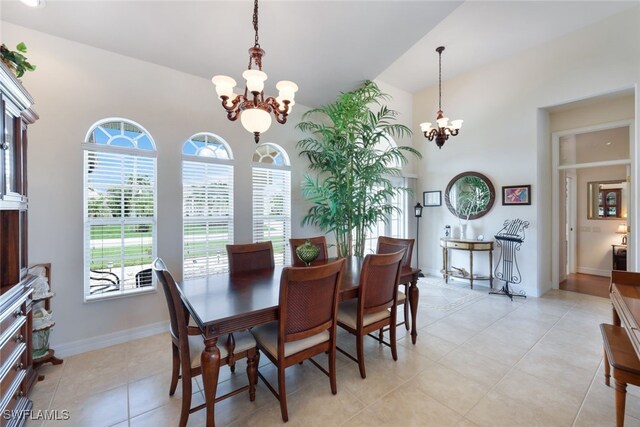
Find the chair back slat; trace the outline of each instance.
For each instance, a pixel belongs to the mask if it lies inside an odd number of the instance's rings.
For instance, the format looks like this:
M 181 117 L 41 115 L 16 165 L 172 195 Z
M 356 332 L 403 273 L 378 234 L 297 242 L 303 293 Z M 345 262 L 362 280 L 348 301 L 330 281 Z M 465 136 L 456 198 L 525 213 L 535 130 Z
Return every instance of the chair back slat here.
M 412 253 L 415 239 L 402 239 L 383 236 L 378 237 L 376 254 L 386 254 L 396 252 L 402 249 L 405 249 L 405 253 L 403 259 L 402 265 L 407 267 L 411 267 Z
M 340 260 L 320 266 L 312 267 L 290 267 L 283 269 L 280 288 L 280 308 L 279 312 L 280 336 L 284 339 L 283 343 L 305 338 L 335 327 L 335 322 L 338 296 L 345 259 Z
M 312 263 L 312 265 L 319 263 L 325 262 L 328 258 L 328 247 L 325 235 L 316 237 L 304 238 L 293 238 L 289 239 L 291 251 L 292 258 L 292 263 L 294 267 L 301 267 L 306 265 L 303 261 L 298 258 L 296 251 L 297 247 L 303 245 L 307 241 L 319 247 L 320 248 L 320 252 L 317 258 Z
M 359 312 L 366 314 L 377 312 L 392 306 L 397 298 L 397 292 L 404 253 L 404 248 L 403 250 L 388 254 L 367 255 L 363 263 L 359 286 Z
M 229 268 L 230 274 L 234 274 L 244 272 L 262 269 L 273 269 L 275 264 L 274 261 L 273 247 L 271 241 L 260 242 L 249 244 L 242 244 L 226 245 L 229 262 Z

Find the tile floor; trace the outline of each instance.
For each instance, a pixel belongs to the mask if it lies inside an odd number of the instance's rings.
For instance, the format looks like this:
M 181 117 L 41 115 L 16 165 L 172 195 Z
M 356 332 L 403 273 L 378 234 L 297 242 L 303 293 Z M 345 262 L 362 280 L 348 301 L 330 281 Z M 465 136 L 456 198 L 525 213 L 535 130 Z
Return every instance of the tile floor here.
M 607 299 L 564 291 L 552 291 L 541 297 L 511 302 L 507 297 L 488 295 L 486 287 L 466 292 L 462 283 L 446 286 L 433 284 L 421 286 L 418 343 L 414 346 L 401 327 L 399 331 L 399 361 L 393 362 L 389 350 L 371 340 L 366 347 L 367 380 L 360 379 L 357 365 L 338 353 L 338 395 L 331 395 L 328 379 L 308 363 L 287 370 L 287 396 L 291 426 L 428 426 L 595 426 L 614 425 L 614 390 L 604 385 L 599 323 L 610 322 L 610 304 Z M 41 371 L 47 378 L 36 385 L 32 397 L 36 409 L 67 409 L 71 415 L 68 421 L 46 422 L 46 425 L 85 426 L 177 426 L 180 410 L 180 391 L 173 397 L 168 396 L 171 354 L 168 335 L 163 334 L 67 358 L 62 366 L 44 366 Z M 254 403 L 243 393 L 216 405 L 216 421 L 219 426 L 268 426 L 282 424 L 278 403 L 261 382 Z M 627 400 L 626 426 L 640 426 L 640 391 L 630 385 Z M 219 389 L 225 390 L 245 381 L 243 365 L 239 364 L 235 376 L 223 367 Z M 270 379 L 275 379 L 275 368 L 262 357 L 260 370 Z M 338 345 L 352 351 L 355 346 L 351 336 L 341 333 Z M 204 426 L 204 411 L 190 415 L 189 426 Z M 201 381 L 197 378 L 193 402 L 202 403 Z M 30 420 L 30 427 L 43 424 Z

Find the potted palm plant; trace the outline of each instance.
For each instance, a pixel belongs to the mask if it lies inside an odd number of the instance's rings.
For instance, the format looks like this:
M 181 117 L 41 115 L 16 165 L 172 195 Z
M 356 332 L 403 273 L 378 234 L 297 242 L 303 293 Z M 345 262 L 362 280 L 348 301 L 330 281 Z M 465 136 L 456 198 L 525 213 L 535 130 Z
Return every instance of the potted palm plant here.
M 367 233 L 380 221 L 386 221 L 397 208 L 389 202 L 396 191 L 410 191 L 406 188 L 393 186 L 390 177 L 400 175 L 399 167 L 408 161 L 404 153 L 422 157 L 417 150 L 407 146 L 391 147 L 382 151 L 381 144 L 393 137 L 411 136 L 411 129 L 395 122 L 398 113 L 382 103 L 390 97 L 381 91 L 375 83 L 366 80 L 357 90 L 343 93 L 333 103 L 308 111 L 297 127 L 311 135 L 298 142 L 299 154 L 309 160 L 309 168 L 316 175 L 306 174 L 303 180 L 302 189 L 304 198 L 313 204 L 301 223 L 318 226 L 323 232 L 334 234 L 338 256 L 363 255 Z

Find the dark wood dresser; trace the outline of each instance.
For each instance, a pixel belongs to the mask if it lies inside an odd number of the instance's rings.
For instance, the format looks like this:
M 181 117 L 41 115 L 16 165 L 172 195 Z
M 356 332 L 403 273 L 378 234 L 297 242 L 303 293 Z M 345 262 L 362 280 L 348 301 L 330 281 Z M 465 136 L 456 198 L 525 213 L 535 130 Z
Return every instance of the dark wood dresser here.
M 612 245 L 612 270 L 616 270 L 627 271 L 627 245 Z
M 32 403 L 27 396 L 36 379 L 32 357 L 32 316 L 31 285 L 33 278 L 27 274 L 27 214 L 28 210 L 27 187 L 27 126 L 37 120 L 37 115 L 32 109 L 33 99 L 14 75 L 0 62 L 0 123 L 1 127 L 0 142 L 0 427 L 18 426 L 23 425 Z

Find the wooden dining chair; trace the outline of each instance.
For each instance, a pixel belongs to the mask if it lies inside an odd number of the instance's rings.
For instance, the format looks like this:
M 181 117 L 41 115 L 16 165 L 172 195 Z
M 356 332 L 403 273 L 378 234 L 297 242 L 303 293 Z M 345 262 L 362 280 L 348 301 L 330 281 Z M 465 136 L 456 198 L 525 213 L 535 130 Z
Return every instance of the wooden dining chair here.
M 204 340 L 199 328 L 188 325 L 190 316 L 181 299 L 175 281 L 163 262 L 160 258 L 156 258 L 151 266 L 162 286 L 166 298 L 170 316 L 170 330 L 172 345 L 173 357 L 172 376 L 170 386 L 169 395 L 173 397 L 179 379 L 182 379 L 182 405 L 179 426 L 185 427 L 190 414 L 204 408 L 205 403 L 191 409 L 192 387 L 192 378 L 201 374 L 201 354 L 204 347 Z M 220 354 L 220 366 L 228 365 L 242 358 L 247 358 L 247 367 L 248 385 L 242 387 L 216 398 L 216 402 L 247 390 L 251 401 L 255 400 L 255 386 L 257 382 L 256 372 L 259 360 L 259 356 L 253 336 L 249 332 L 229 335 L 225 342 L 217 344 Z
M 361 271 L 357 300 L 348 300 L 339 304 L 338 311 L 338 325 L 356 336 L 357 359 L 338 347 L 338 350 L 354 361 L 358 363 L 361 377 L 366 378 L 364 355 L 364 336 L 367 335 L 390 347 L 394 361 L 397 360 L 396 337 L 396 328 L 391 326 L 396 324 L 398 287 L 403 258 L 405 250 L 401 250 L 396 253 L 368 255 L 364 259 Z M 390 327 L 390 339 L 388 343 L 370 333 L 386 327 Z
M 413 239 L 403 239 L 382 236 L 378 237 L 376 254 L 394 253 L 404 248 L 405 252 L 402 263 L 403 267 L 411 267 L 412 253 L 415 240 Z M 399 322 L 396 326 L 404 325 L 407 332 L 410 328 L 409 321 L 409 305 L 407 300 L 408 290 L 410 283 L 409 282 L 402 284 L 404 287 L 404 292 L 398 292 L 398 305 L 404 305 L 404 318 L 403 322 Z
M 345 260 L 340 260 L 320 266 L 304 267 L 287 267 L 282 270 L 280 286 L 278 320 L 252 328 L 252 332 L 260 349 L 278 369 L 278 392 L 273 388 L 258 371 L 259 376 L 274 395 L 279 400 L 283 422 L 288 421 L 285 379 L 285 368 L 308 359 L 329 377 L 332 394 L 337 394 L 336 375 L 336 315 L 339 291 Z M 328 372 L 311 358 L 322 353 L 328 353 L 329 370 Z
M 238 244 L 226 245 L 229 262 L 229 271 L 232 274 L 261 269 L 273 269 L 275 264 L 274 259 L 273 247 L 270 241 L 247 244 Z
M 298 258 L 296 251 L 297 247 L 303 245 L 307 241 L 319 247 L 320 248 L 320 252 L 317 258 L 312 262 L 312 266 L 317 263 L 324 262 L 328 259 L 328 251 L 326 237 L 324 236 L 316 236 L 318 237 L 302 238 L 289 238 L 292 259 L 294 267 L 302 267 L 307 265 L 303 261 Z

